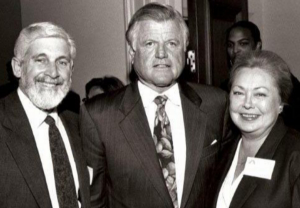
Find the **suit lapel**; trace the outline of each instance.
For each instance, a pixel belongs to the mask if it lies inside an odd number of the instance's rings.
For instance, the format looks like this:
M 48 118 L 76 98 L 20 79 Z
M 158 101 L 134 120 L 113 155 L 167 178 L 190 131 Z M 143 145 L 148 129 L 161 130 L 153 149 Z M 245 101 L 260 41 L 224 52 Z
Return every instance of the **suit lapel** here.
M 279 144 L 284 137 L 287 131 L 287 127 L 284 124 L 281 118 L 282 117 L 279 117 L 275 125 L 256 155 L 255 157 L 257 158 L 272 159 Z M 241 208 L 243 205 L 249 198 L 257 186 L 259 186 L 259 180 L 267 180 L 254 177 L 244 175 L 242 180 L 239 185 L 236 191 L 232 201 L 230 207 Z
M 186 139 L 186 165 L 184 185 L 181 207 L 185 207 L 190 194 L 199 165 L 203 147 L 203 143 L 205 139 L 205 135 L 207 118 L 206 114 L 202 111 L 200 107 L 201 103 L 201 99 L 193 89 L 186 84 L 182 83 L 180 85 L 180 90 L 181 98 L 185 129 Z
M 89 192 L 88 187 L 89 182 L 87 176 L 87 171 L 86 167 L 87 167 L 83 159 L 82 150 L 80 149 L 82 146 L 80 142 L 81 141 L 79 137 L 78 130 L 79 129 L 78 124 L 78 120 L 71 117 L 69 119 L 68 116 L 64 113 L 59 114 L 59 115 L 63 123 L 68 136 L 76 166 L 77 174 L 78 174 L 79 186 L 79 192 L 80 190 L 79 198 L 83 207 L 84 207 L 86 206 L 84 205 L 89 203 L 85 200 L 89 200 L 89 196 L 88 195 Z
M 216 172 L 216 174 L 222 173 L 221 174 L 219 178 L 217 174 L 216 176 L 215 183 L 217 190 L 211 194 L 214 195 L 214 206 L 212 207 L 216 207 L 219 193 L 221 189 L 223 183 L 231 166 L 232 162 L 234 158 L 239 141 L 240 135 L 236 136 L 238 137 L 232 139 L 226 144 L 222 147 L 221 160 L 215 172 Z M 239 185 L 238 188 L 235 193 L 231 203 L 230 206 L 236 208 L 241 207 L 255 189 L 257 186 L 257 182 L 256 178 L 251 177 L 247 176 L 243 176 L 242 180 Z
M 235 136 L 229 140 L 221 148 L 221 152 L 219 156 L 220 161 L 216 167 L 214 176 L 213 175 L 214 178 L 212 186 L 209 191 L 209 197 L 213 196 L 213 203 L 214 203 L 213 207 L 216 207 L 219 193 L 223 183 L 229 170 L 235 154 L 239 141 L 240 135 Z
M 137 83 L 134 84 L 129 86 L 126 91 L 121 105 L 120 110 L 124 115 L 124 119 L 120 122 L 120 126 L 129 144 L 144 168 L 145 172 L 148 176 L 154 187 L 157 191 L 167 206 L 165 207 L 173 207 L 172 201 L 169 194 L 164 181 L 161 168 L 159 164 L 154 143 L 152 138 L 146 115 L 139 93 Z
M 252 177 L 244 175 L 237 189 L 231 202 L 230 207 L 239 208 L 241 208 L 246 201 L 251 195 L 256 188 L 258 184 L 257 183 L 257 178 Z
M 44 174 L 42 167 L 42 165 L 34 138 L 29 121 L 23 108 L 16 92 L 14 92 L 5 99 L 6 117 L 3 121 L 3 126 L 7 128 L 8 135 L 6 143 L 18 167 L 33 195 L 40 207 L 51 207 L 51 203 Z

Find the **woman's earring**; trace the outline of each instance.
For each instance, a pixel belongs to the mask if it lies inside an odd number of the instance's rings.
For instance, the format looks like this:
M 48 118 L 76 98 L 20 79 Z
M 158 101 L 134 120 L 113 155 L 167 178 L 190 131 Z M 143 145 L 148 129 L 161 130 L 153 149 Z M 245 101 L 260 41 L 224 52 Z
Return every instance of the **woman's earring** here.
M 280 105 L 279 108 L 280 114 L 283 110 L 283 105 Z

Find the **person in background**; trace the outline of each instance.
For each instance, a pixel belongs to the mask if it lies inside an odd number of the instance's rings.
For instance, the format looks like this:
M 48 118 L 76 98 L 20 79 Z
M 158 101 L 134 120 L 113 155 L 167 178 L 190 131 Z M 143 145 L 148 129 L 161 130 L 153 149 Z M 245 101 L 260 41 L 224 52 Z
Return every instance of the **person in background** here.
M 234 23 L 231 27 L 227 29 L 226 36 L 227 53 L 229 62 L 231 67 L 234 63 L 236 58 L 240 55 L 254 51 L 262 50 L 262 42 L 259 29 L 255 24 L 249 21 L 241 21 Z M 291 73 L 291 77 L 293 85 L 293 88 L 290 97 L 288 101 L 285 105 L 282 114 L 285 123 L 289 126 L 296 129 L 296 130 L 300 131 L 300 124 L 299 120 L 300 116 L 300 83 L 296 77 Z M 228 83 L 228 79 L 222 83 L 220 87 L 225 91 L 229 92 Z
M 227 94 L 220 89 L 209 86 L 187 83 L 178 83 L 177 80 L 185 66 L 185 54 L 188 43 L 189 31 L 181 15 L 173 7 L 154 3 L 145 5 L 134 14 L 129 24 L 126 37 L 130 47 L 130 55 L 138 80 L 116 92 L 103 94 L 85 102 L 81 109 L 81 132 L 86 159 L 92 176 L 91 193 L 91 202 L 93 207 L 104 207 L 119 208 L 123 207 L 138 208 L 192 208 L 204 205 L 204 195 L 207 190 L 207 184 L 211 176 L 211 169 L 216 159 L 223 136 L 227 130 Z
M 83 155 L 78 128 L 78 115 L 70 111 L 59 109 L 60 104 L 70 89 L 73 69 L 73 61 L 76 55 L 76 50 L 74 41 L 64 29 L 52 23 L 46 22 L 32 24 L 22 30 L 16 42 L 12 62 L 13 73 L 19 80 L 19 88 L 0 101 L 0 188 L 0 207 L 24 207 L 33 208 L 44 207 L 63 208 L 90 207 L 89 183 L 87 167 Z
M 122 81 L 115 77 L 111 76 L 109 77 L 99 78 L 95 78 L 91 79 L 86 85 L 85 88 L 86 94 L 86 98 L 83 100 L 85 101 L 99 94 L 111 92 L 121 88 L 125 86 L 124 85 L 122 82 Z
M 229 66 L 230 69 L 234 63 L 236 57 L 239 55 L 253 51 L 261 50 L 262 48 L 262 43 L 260 35 L 260 32 L 257 26 L 253 23 L 249 21 L 241 21 L 234 23 L 231 27 L 226 30 L 226 41 L 227 55 Z M 231 90 L 228 87 L 228 85 L 229 79 L 227 79 L 223 82 L 222 82 L 220 87 L 224 90 L 228 92 Z
M 227 53 L 231 67 L 234 62 L 235 58 L 240 54 L 242 54 L 246 52 L 260 50 L 262 49 L 262 43 L 260 35 L 260 32 L 257 26 L 253 23 L 249 21 L 239 21 L 234 24 L 229 28 L 227 29 L 226 36 Z
M 215 170 L 214 179 L 207 197 L 207 208 L 227 208 L 231 207 L 238 208 L 246 208 L 250 207 L 263 208 L 267 207 L 278 208 L 296 208 L 300 207 L 300 136 L 299 132 L 286 126 L 283 121 L 281 115 L 285 103 L 289 101 L 289 96 L 292 90 L 292 82 L 289 68 L 285 62 L 279 56 L 272 52 L 266 51 L 254 51 L 249 53 L 238 56 L 235 61 L 230 73 L 230 115 L 238 131 L 222 148 L 218 165 Z

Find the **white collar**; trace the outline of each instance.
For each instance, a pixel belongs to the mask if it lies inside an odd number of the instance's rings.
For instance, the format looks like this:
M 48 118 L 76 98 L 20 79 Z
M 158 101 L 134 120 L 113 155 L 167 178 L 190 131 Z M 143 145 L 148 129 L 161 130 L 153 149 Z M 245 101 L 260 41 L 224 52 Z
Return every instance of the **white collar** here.
M 154 100 L 157 96 L 162 95 L 166 95 L 171 103 L 177 106 L 181 106 L 181 102 L 179 90 L 179 87 L 177 83 L 175 84 L 170 88 L 162 93 L 159 93 L 150 88 L 144 84 L 142 82 L 138 81 L 138 86 L 140 94 L 144 107 L 147 108 Z
M 47 115 L 50 115 L 54 119 L 56 124 L 58 123 L 58 115 L 56 110 L 55 110 L 49 114 L 46 112 L 36 107 L 30 100 L 23 92 L 19 87 L 17 90 L 17 92 L 19 97 L 30 123 L 31 127 L 34 128 L 38 128 L 44 122 Z

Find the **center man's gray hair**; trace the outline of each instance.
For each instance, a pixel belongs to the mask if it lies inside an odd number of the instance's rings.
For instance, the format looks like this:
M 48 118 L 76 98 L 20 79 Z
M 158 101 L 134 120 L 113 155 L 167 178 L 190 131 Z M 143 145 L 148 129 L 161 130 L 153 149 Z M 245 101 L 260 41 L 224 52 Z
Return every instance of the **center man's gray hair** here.
M 176 22 L 182 32 L 184 40 L 185 47 L 187 47 L 189 40 L 189 30 L 185 22 L 180 13 L 171 6 L 157 3 L 151 3 L 144 6 L 137 11 L 133 16 L 129 23 L 128 28 L 126 32 L 126 39 L 131 46 L 136 37 L 137 33 L 137 27 L 141 21 L 150 20 L 156 21 L 157 22 L 161 22 L 171 20 Z

